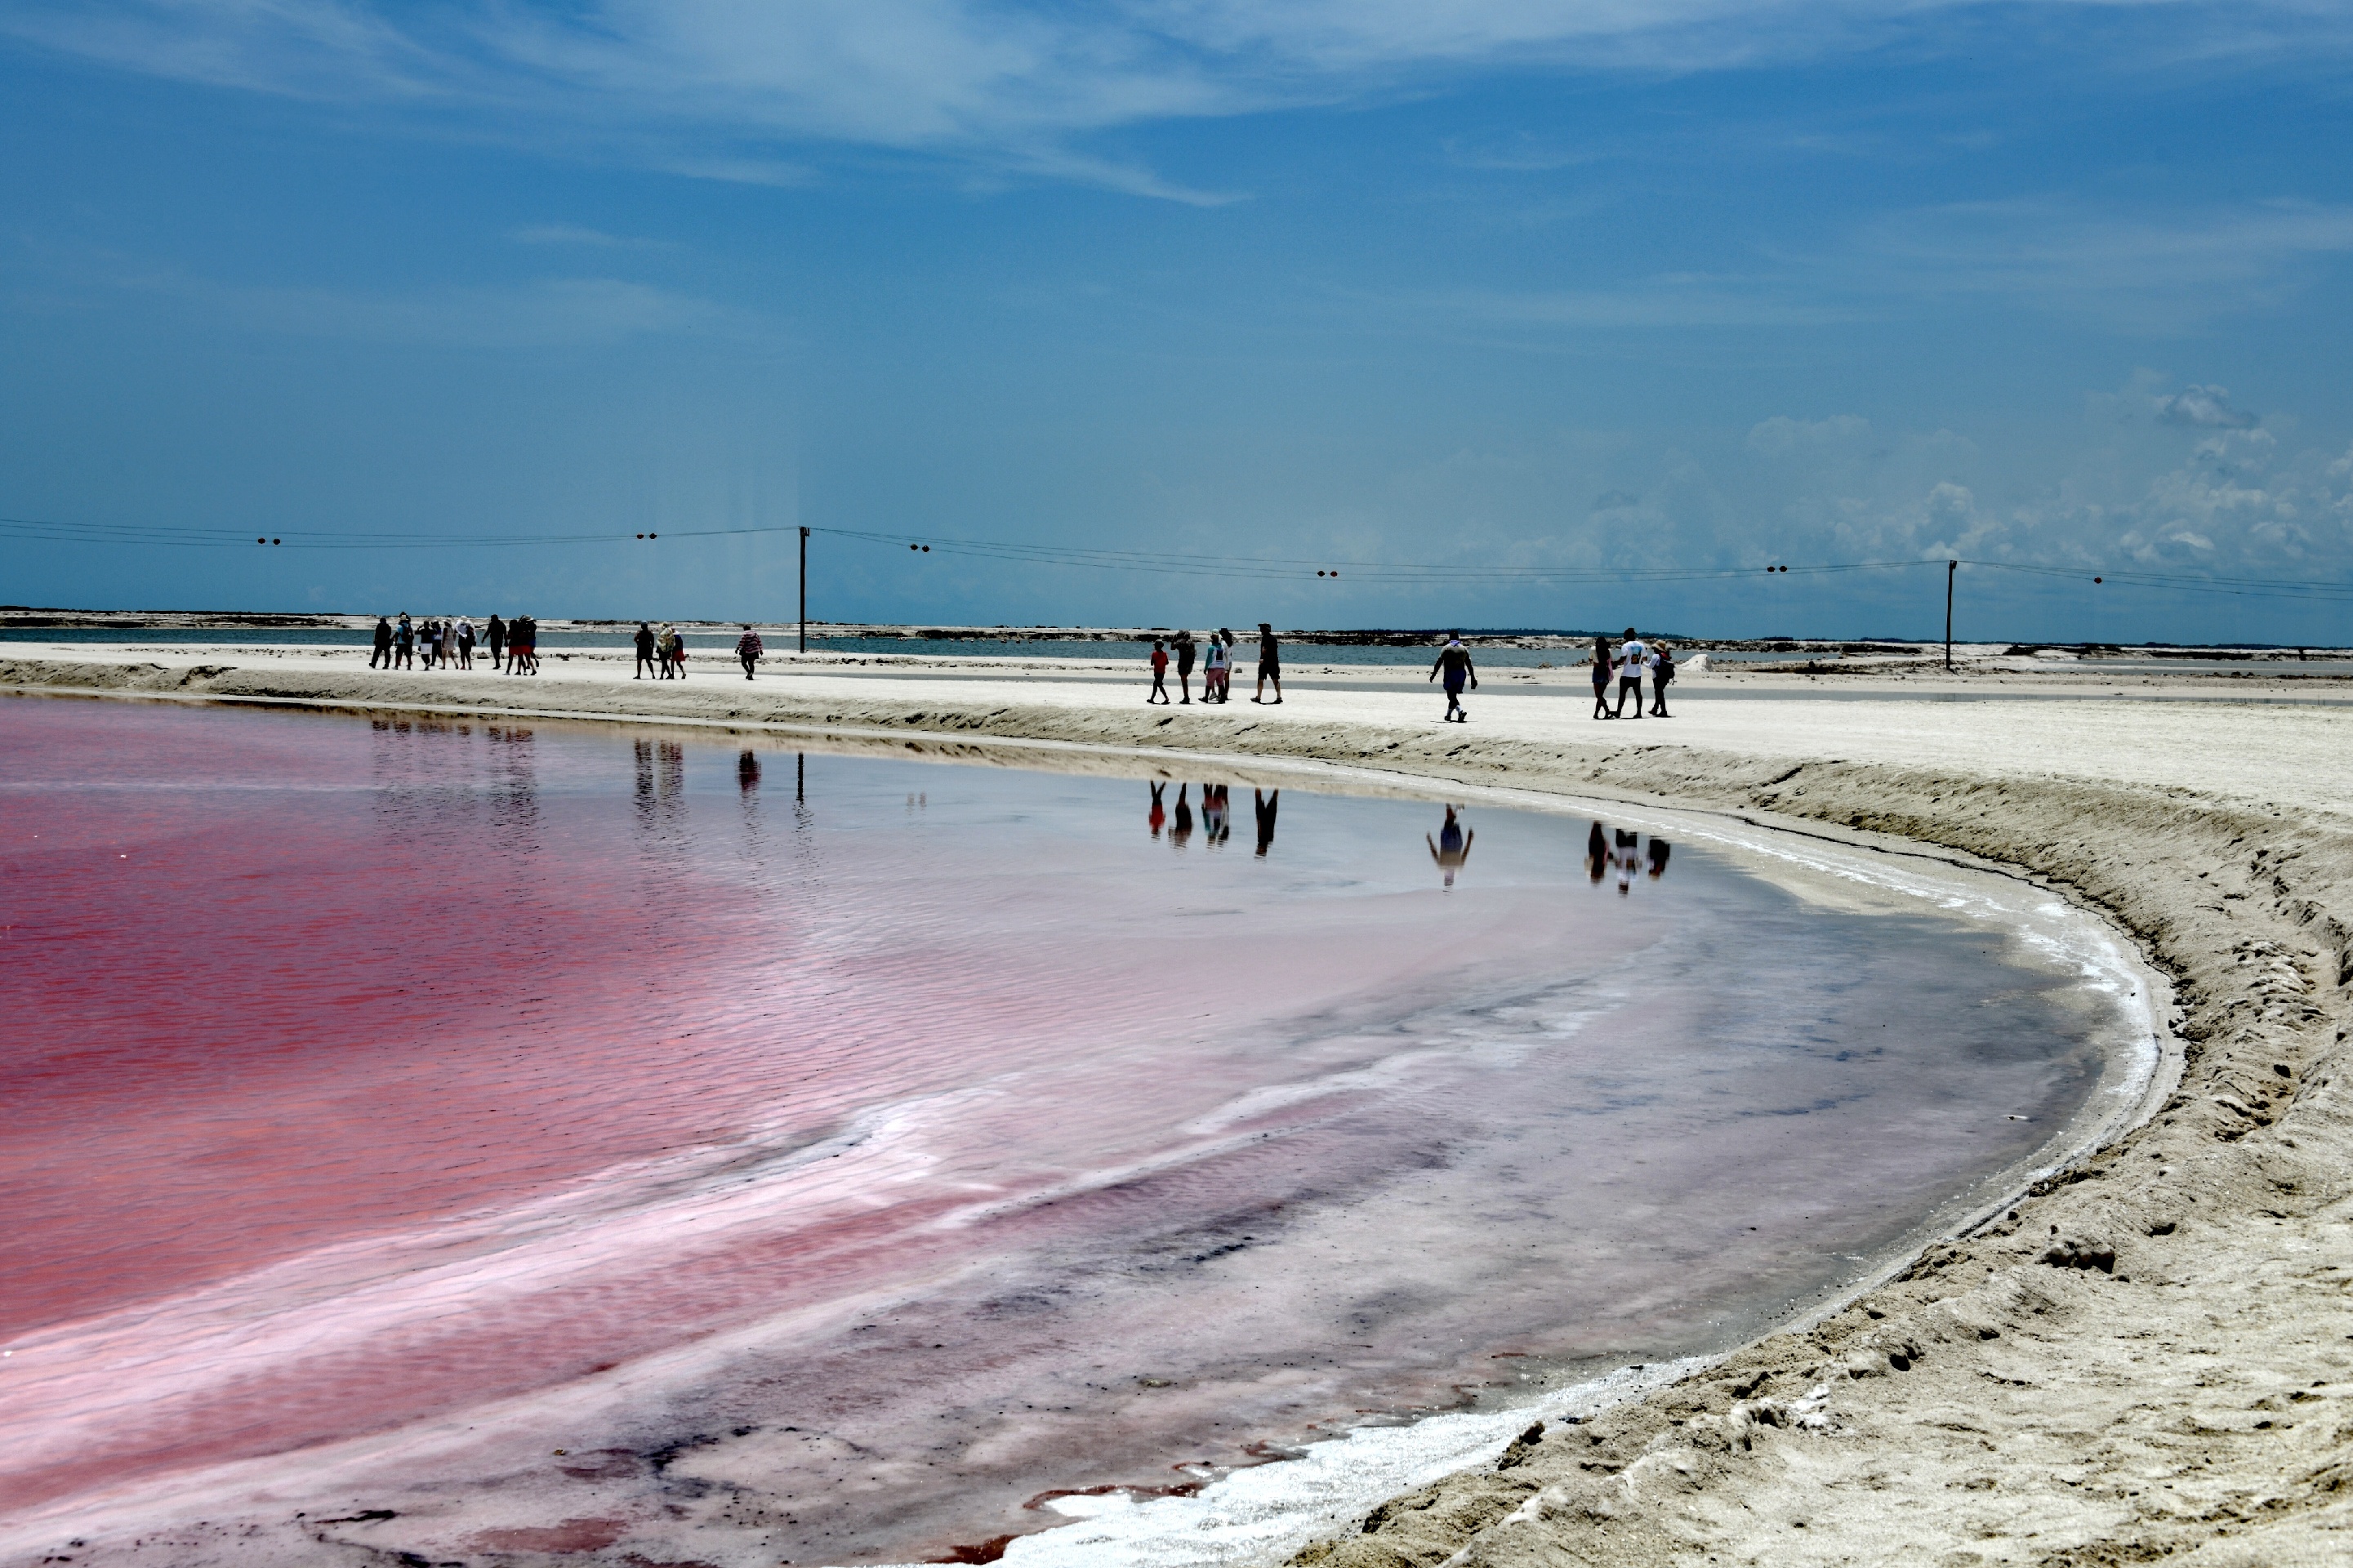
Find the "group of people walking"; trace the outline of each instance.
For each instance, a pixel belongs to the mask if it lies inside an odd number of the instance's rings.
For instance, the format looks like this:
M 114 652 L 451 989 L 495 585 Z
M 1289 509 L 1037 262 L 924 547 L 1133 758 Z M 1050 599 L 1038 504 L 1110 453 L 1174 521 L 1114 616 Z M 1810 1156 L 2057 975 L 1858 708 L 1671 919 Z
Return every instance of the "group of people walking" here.
M 686 672 L 687 651 L 683 637 L 674 626 L 667 624 L 657 633 L 648 622 L 640 621 L 633 638 L 636 659 L 633 679 L 644 679 L 650 669 L 658 679 L 684 679 Z
M 1169 637 L 1154 639 L 1150 658 L 1152 682 L 1146 704 L 1172 702 L 1165 682 L 1171 664 L 1176 666 L 1183 704 L 1193 703 L 1191 680 L 1198 660 L 1202 671 L 1202 703 L 1223 703 L 1230 700 L 1230 679 L 1236 638 L 1230 628 L 1219 628 L 1211 634 L 1206 651 L 1197 645 L 1190 630 L 1178 630 Z M 1250 701 L 1265 703 L 1268 686 L 1272 685 L 1274 705 L 1282 703 L 1280 644 L 1269 623 L 1259 623 L 1257 689 Z
M 1648 679 L 1651 698 L 1650 717 L 1672 717 L 1665 706 L 1666 689 L 1676 675 L 1672 648 L 1663 643 L 1645 645 L 1630 626 L 1622 642 L 1613 647 L 1608 637 L 1597 637 L 1592 656 L 1593 719 L 1603 720 L 1625 717 L 1628 700 L 1633 702 L 1633 718 L 1644 717 L 1643 685 Z M 1617 679 L 1617 698 L 1614 711 L 1608 701 L 1613 669 Z
M 644 679 L 650 670 L 658 679 L 685 679 L 688 652 L 683 635 L 672 625 L 668 624 L 657 633 L 648 622 L 641 621 L 633 637 L 636 658 L 633 679 Z M 747 680 L 753 679 L 756 665 L 765 654 L 763 640 L 750 624 L 744 624 L 742 635 L 735 645 L 735 654 Z
M 402 611 L 396 620 L 380 616 L 373 632 L 370 668 L 474 668 L 473 654 L 478 643 L 485 647 L 493 667 L 503 673 L 535 676 L 540 670 L 535 650 L 537 624 L 529 615 L 507 620 L 493 613 L 480 637 L 470 617 L 428 618 L 420 625 Z
M 1671 717 L 1666 706 L 1666 689 L 1675 677 L 1674 651 L 1665 643 L 1645 644 L 1630 626 L 1621 642 L 1597 636 L 1591 654 L 1595 719 L 1624 718 L 1630 700 L 1634 718 L 1645 717 L 1644 689 L 1648 684 L 1649 717 Z M 1189 631 L 1179 631 L 1168 638 L 1155 638 L 1150 656 L 1152 683 L 1146 704 L 1192 703 L 1191 679 L 1198 652 Z M 1462 695 L 1479 685 L 1472 654 L 1459 631 L 1449 634 L 1431 668 L 1429 680 L 1442 680 L 1448 702 L 1442 721 L 1468 722 Z M 1211 635 L 1203 666 L 1203 702 L 1229 701 L 1234 637 L 1222 627 Z M 1276 704 L 1282 702 L 1280 647 L 1269 623 L 1260 623 L 1259 702 L 1271 683 Z M 1173 661 L 1182 697 L 1172 700 L 1165 682 Z M 1616 707 L 1611 709 L 1609 689 L 1613 678 L 1617 684 Z

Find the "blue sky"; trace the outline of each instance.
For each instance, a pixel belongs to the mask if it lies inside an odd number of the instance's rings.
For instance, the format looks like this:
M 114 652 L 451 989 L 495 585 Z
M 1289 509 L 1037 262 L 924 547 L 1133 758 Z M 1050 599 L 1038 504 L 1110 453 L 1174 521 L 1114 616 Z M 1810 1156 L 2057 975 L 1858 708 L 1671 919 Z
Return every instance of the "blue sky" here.
M 0 516 L 409 545 L 270 551 L 13 538 L 0 598 L 26 604 L 784 617 L 796 590 L 791 534 L 461 550 L 421 538 L 811 527 L 1176 553 L 1205 572 L 1092 571 L 816 538 L 812 613 L 896 621 L 1670 626 L 1707 634 L 1928 635 L 1941 627 L 1944 558 L 2061 568 L 2064 576 L 1964 568 L 1962 636 L 2353 643 L 2353 604 L 2110 582 L 2093 574 L 2353 581 L 2351 12 L 2320 4 L 1736 5 L 1709 0 L 985 5 L 965 0 L 579 0 L 565 5 L 337 0 L 0 1 Z M 1739 578 L 1680 582 L 1358 581 L 1357 563 L 1735 570 Z M 1218 563 L 1252 555 L 1350 563 L 1343 576 L 1218 574 Z M 1766 563 L 1939 563 L 1767 581 Z

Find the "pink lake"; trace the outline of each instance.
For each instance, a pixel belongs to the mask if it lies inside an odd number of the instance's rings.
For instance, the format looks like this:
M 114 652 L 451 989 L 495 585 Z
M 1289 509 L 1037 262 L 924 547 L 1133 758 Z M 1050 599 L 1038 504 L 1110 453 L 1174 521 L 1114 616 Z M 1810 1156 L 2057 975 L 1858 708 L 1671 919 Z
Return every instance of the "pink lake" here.
M 1504 1399 L 1548 1377 L 1725 1344 L 1846 1278 L 1955 1191 L 2025 1156 L 2084 1100 L 2100 1070 L 2091 1022 L 2056 973 L 1957 920 L 1838 913 L 1697 849 L 1563 816 L 1466 809 L 1470 850 L 1447 885 L 1440 805 L 1172 781 L 1131 781 L 792 751 L 696 734 L 15 699 L 0 704 L 0 841 L 7 879 L 0 1252 L 0 1504 L 28 1562 L 68 1546 L 78 1562 L 787 1563 L 982 1560 L 1059 1521 L 1049 1493 L 1179 1489 L 1353 1424 Z

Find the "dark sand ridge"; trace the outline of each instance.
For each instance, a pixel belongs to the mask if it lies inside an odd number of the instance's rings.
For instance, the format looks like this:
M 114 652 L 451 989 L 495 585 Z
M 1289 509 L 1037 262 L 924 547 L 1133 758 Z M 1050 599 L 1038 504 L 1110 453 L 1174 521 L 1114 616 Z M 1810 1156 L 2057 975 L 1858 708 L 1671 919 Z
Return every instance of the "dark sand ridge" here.
M 134 658 L 0 661 L 0 686 L 459 711 L 623 716 L 956 738 L 1031 740 L 1380 768 L 1406 777 L 1641 800 L 1895 836 L 2011 865 L 2108 914 L 2175 980 L 2187 1065 L 2179 1089 L 2150 1122 L 2046 1181 L 1994 1225 L 1940 1246 L 1829 1321 L 1767 1337 L 1682 1382 L 1387 1505 L 1298 1560 L 1339 1564 L 1924 1562 L 2314 1563 L 2353 1557 L 2353 1102 L 2339 1081 L 2353 983 L 2353 805 L 2341 783 L 2348 719 L 2337 709 L 2078 701 L 2043 721 L 2008 704 L 1942 705 L 1933 715 L 1939 761 L 1878 733 L 1900 701 L 1844 706 L 1851 730 L 1838 753 L 1746 718 L 1628 731 L 1571 722 L 1576 698 L 1522 697 L 1528 717 L 1488 731 L 1438 730 L 1434 704 L 1401 697 L 1187 712 L 1173 725 L 1119 693 L 1034 682 L 868 683 L 839 674 L 663 689 L 600 679 L 375 676 L 357 667 L 240 668 L 229 659 Z

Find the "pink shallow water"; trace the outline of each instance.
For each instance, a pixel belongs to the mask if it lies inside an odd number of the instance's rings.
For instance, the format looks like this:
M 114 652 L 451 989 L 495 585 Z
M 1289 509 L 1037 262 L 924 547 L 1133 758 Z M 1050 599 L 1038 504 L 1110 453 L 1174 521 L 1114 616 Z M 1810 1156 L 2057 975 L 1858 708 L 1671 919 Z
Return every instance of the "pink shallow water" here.
M 1685 852 L 1662 879 L 1588 879 L 1583 825 L 1490 813 L 1451 891 L 1429 852 L 1435 807 L 1286 795 L 1265 856 L 1245 789 L 1227 842 L 1151 828 L 1143 784 L 813 756 L 808 801 L 794 800 L 792 754 L 574 731 L 15 700 L 0 707 L 0 835 L 10 888 L 2 1230 L 0 1505 L 88 1531 L 176 1487 L 244 1527 L 302 1542 L 322 1508 L 393 1511 L 340 1528 L 374 1546 L 448 1554 L 540 1549 L 617 1561 L 898 1561 L 1050 1522 L 1024 1503 L 1055 1488 L 1168 1484 L 1360 1414 L 1440 1405 L 1515 1365 L 1690 1348 L 1835 1275 L 1967 1177 L 2021 1153 L 2032 1134 L 2006 1112 L 2061 1113 L 2088 1081 L 2079 1030 L 1985 940 L 1932 923 L 1841 921 Z M 191 1563 L 228 1548 L 152 1531 L 101 1553 Z

